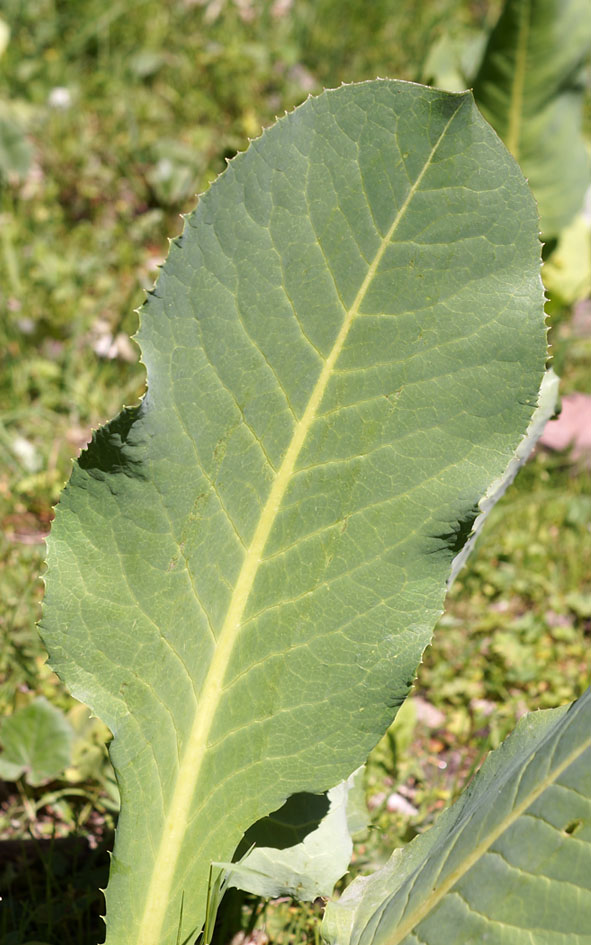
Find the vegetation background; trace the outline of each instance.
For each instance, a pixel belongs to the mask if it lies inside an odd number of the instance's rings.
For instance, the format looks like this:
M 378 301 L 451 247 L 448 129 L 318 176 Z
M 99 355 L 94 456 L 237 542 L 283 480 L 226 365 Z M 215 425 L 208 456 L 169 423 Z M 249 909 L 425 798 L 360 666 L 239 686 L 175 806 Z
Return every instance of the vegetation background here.
M 0 743 L 0 897 L 0 939 L 8 945 L 32 942 L 91 945 L 102 939 L 100 886 L 105 885 L 108 846 L 117 812 L 117 791 L 106 754 L 107 730 L 68 696 L 48 667 L 35 629 L 42 593 L 43 540 L 72 459 L 88 441 L 91 430 L 142 395 L 145 373 L 130 337 L 137 324 L 136 311 L 187 211 L 234 154 L 276 117 L 322 88 L 381 75 L 428 81 L 433 63 L 450 39 L 468 55 L 498 15 L 499 2 L 468 0 L 167 0 L 3 0 L 0 17 L 0 521 Z M 433 645 L 421 667 L 415 693 L 367 764 L 366 788 L 373 826 L 356 845 L 353 871 L 372 868 L 432 822 L 438 811 L 456 796 L 488 750 L 498 745 L 524 711 L 563 704 L 580 695 L 589 682 L 591 634 L 591 484 L 588 453 L 538 451 L 494 513 L 472 559 L 454 586 Z M 554 291 L 549 305 L 553 362 L 562 379 L 562 393 L 591 394 L 591 310 L 585 252 L 575 246 L 567 263 L 579 269 L 580 290 L 568 299 Z M 224 943 L 236 932 L 259 943 L 316 941 L 320 905 L 302 908 L 284 900 L 270 904 L 236 896 L 217 935 Z M 20 770 L 6 763 L 9 747 L 24 760 Z M 48 735 L 34 742 L 43 718 Z

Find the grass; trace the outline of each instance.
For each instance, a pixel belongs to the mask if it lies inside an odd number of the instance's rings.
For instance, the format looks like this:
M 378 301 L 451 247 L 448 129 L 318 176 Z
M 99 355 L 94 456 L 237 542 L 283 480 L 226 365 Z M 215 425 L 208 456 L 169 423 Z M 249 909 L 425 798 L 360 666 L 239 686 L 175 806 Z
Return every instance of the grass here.
M 216 3 L 81 0 L 74 5 L 56 0 L 5 0 L 1 15 L 12 28 L 0 79 L 0 113 L 25 130 L 27 144 L 0 179 L 0 715 L 10 715 L 41 694 L 67 714 L 75 730 L 73 765 L 55 781 L 35 788 L 25 781 L 0 783 L 0 939 L 8 945 L 37 941 L 63 945 L 93 945 L 102 936 L 100 887 L 105 886 L 108 844 L 116 817 L 117 795 L 105 748 L 107 732 L 68 696 L 48 667 L 35 629 L 42 593 L 43 538 L 72 459 L 87 441 L 92 429 L 142 394 L 145 374 L 129 338 L 137 326 L 134 312 L 180 226 L 180 214 L 262 126 L 315 90 L 379 74 L 418 79 L 431 44 L 454 22 L 459 32 L 491 22 L 499 3 L 435 0 L 424 4 L 325 0 L 250 4 Z M 357 843 L 352 872 L 373 867 L 430 822 L 457 793 L 488 750 L 499 743 L 524 711 L 568 702 L 588 685 L 591 626 L 591 485 L 588 471 L 563 456 L 538 452 L 494 512 L 473 558 L 452 589 L 444 617 L 419 673 L 415 696 L 369 759 L 366 786 L 374 827 Z M 217 935 L 221 945 L 238 929 L 255 942 L 316 942 L 320 908 L 234 896 Z M 565 391 L 590 391 L 591 341 L 572 330 L 571 311 L 553 302 L 553 350 Z

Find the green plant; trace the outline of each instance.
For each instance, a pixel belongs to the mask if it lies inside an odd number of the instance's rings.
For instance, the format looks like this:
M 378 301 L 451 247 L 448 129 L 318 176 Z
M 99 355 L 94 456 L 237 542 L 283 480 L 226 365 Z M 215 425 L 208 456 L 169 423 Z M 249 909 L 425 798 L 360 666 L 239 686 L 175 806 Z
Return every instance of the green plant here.
M 206 919 L 211 863 L 229 861 L 249 827 L 297 793 L 324 793 L 364 760 L 404 699 L 441 607 L 447 579 L 466 541 L 524 457 L 523 437 L 535 408 L 546 357 L 535 206 L 516 165 L 465 94 L 451 95 L 400 82 L 378 81 L 343 88 L 310 101 L 269 130 L 232 164 L 189 217 L 144 311 L 139 340 L 150 383 L 146 399 L 97 432 L 62 498 L 50 544 L 43 634 L 52 664 L 75 695 L 91 705 L 115 733 L 110 752 L 121 787 L 122 806 L 107 897 L 107 941 L 161 945 L 192 940 Z
M 0 335 L 0 716 L 9 716 L 41 695 L 73 719 L 73 700 L 48 666 L 35 626 L 41 610 L 42 582 L 38 579 L 54 503 L 90 433 L 143 392 L 145 372 L 128 337 L 137 329 L 137 307 L 182 223 L 178 212 L 193 208 L 194 199 L 261 127 L 306 98 L 307 91 L 380 75 L 393 75 L 441 86 L 441 77 L 419 76 L 418 67 L 436 36 L 451 37 L 463 51 L 467 30 L 493 25 L 500 0 L 402 0 L 370 6 L 363 0 L 282 3 L 278 19 L 267 0 L 252 0 L 253 19 L 246 22 L 234 0 L 211 4 L 222 12 L 212 24 L 206 7 L 186 2 L 78 0 L 74 5 L 45 0 L 4 0 L 1 15 L 12 32 L 0 69 L 1 109 L 25 131 L 33 158 L 27 177 L 5 176 L 1 189 Z M 402 738 L 398 715 L 394 726 L 395 756 L 386 740 L 370 754 L 364 779 L 374 827 L 355 843 L 350 875 L 377 868 L 392 850 L 432 824 L 485 752 L 499 745 L 524 710 L 562 705 L 588 685 L 589 618 L 575 596 L 591 594 L 590 482 L 582 464 L 540 448 L 492 512 L 477 549 L 447 595 L 446 610 L 416 679 Z M 110 832 L 111 768 L 104 760 L 108 735 L 96 718 L 92 746 L 85 735 L 73 752 L 72 767 L 47 786 L 0 781 L 0 941 L 6 945 L 38 940 L 57 945 L 95 945 L 104 937 L 104 898 L 109 861 L 105 851 L 97 873 L 87 849 Z M 267 937 L 276 945 L 314 944 L 320 906 L 259 901 L 244 893 L 241 914 L 233 892 L 223 906 L 219 942 L 227 942 L 238 929 Z M 590 339 L 583 334 L 586 306 L 559 306 L 548 260 L 541 271 L 550 296 L 550 345 L 562 392 L 591 391 Z M 170 157 L 173 172 L 196 169 L 186 204 L 171 206 L 163 201 L 171 195 L 151 184 L 153 169 Z M 564 262 L 582 286 L 573 299 L 589 294 L 580 264 L 566 244 L 550 257 L 564 284 L 573 284 Z M 400 789 L 416 811 L 392 811 L 389 797 Z M 70 90 L 71 108 L 53 105 L 54 88 Z M 10 852 L 20 841 L 27 851 L 17 862 Z M 471 78 L 475 73 L 471 53 L 461 64 Z M 434 721 L 421 716 L 426 701 L 434 708 Z M 591 255 L 583 246 L 577 252 L 584 265 Z M 470 78 L 453 89 L 471 88 Z

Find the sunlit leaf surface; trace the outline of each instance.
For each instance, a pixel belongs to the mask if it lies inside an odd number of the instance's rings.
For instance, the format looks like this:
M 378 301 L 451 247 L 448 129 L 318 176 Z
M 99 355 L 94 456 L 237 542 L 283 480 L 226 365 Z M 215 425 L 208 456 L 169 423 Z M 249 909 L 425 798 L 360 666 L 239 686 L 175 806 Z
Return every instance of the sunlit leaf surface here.
M 107 945 L 173 945 L 188 938 L 203 922 L 210 862 L 230 860 L 246 829 L 297 792 L 321 793 L 351 774 L 383 734 L 404 697 L 441 608 L 451 562 L 470 532 L 479 500 L 510 463 L 535 407 L 545 356 L 537 213 L 521 172 L 466 94 L 453 95 L 397 81 L 374 81 L 322 94 L 277 123 L 232 163 L 189 216 L 142 314 L 139 342 L 148 373 L 148 396 L 97 433 L 62 497 L 51 537 L 43 633 L 53 666 L 78 698 L 89 704 L 114 732 L 111 754 L 121 789 L 122 806 L 107 896 Z

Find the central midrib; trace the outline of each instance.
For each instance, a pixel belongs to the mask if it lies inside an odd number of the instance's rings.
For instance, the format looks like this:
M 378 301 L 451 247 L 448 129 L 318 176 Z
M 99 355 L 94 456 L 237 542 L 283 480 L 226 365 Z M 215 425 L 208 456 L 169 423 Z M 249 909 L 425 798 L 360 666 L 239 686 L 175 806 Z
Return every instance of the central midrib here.
M 463 101 L 463 96 L 457 109 L 450 116 L 391 225 L 381 242 L 351 307 L 346 313 L 333 347 L 324 364 L 302 417 L 295 426 L 292 439 L 277 473 L 240 571 L 202 691 L 196 716 L 179 769 L 175 790 L 169 807 L 153 869 L 137 940 L 138 945 L 161 945 L 161 934 L 179 855 L 181 851 L 193 799 L 201 768 L 207 749 L 207 741 L 220 700 L 224 678 L 240 627 L 245 608 L 253 586 L 265 546 L 282 500 L 289 485 L 298 457 L 315 417 L 337 360 L 342 350 L 350 329 L 374 277 L 383 256 L 395 232 Z
M 523 98 L 527 61 L 527 46 L 529 38 L 529 32 L 531 12 L 531 0 L 524 0 L 518 31 L 514 80 L 512 85 L 509 112 L 509 123 L 507 133 L 507 147 L 517 161 L 519 160 L 520 134 L 522 119 Z

